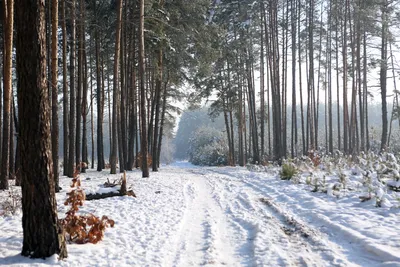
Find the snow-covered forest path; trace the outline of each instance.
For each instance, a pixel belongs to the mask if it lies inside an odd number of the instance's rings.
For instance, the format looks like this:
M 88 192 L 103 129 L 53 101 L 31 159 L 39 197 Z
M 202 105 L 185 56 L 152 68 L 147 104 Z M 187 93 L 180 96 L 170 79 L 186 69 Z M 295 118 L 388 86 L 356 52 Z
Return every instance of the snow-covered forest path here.
M 202 177 L 192 175 L 184 188 L 184 192 L 186 208 L 182 221 L 175 247 L 174 260 L 170 266 L 197 266 L 209 264 L 219 264 L 231 266 L 237 265 L 240 258 L 235 255 L 235 245 L 241 240 L 235 239 L 235 229 L 232 229 L 232 225 L 228 223 L 226 216 L 224 216 L 224 212 L 213 197 L 212 190 L 207 180 Z M 242 240 L 246 243 L 246 238 Z
M 357 232 L 347 235 L 346 230 L 338 231 L 336 223 L 322 225 L 317 221 L 313 224 L 306 223 L 286 209 L 287 203 L 277 203 L 273 199 L 277 194 L 281 198 L 290 197 L 272 186 L 257 184 L 258 180 L 249 179 L 235 172 L 233 168 L 228 172 L 222 168 L 188 168 L 186 176 L 188 180 L 184 188 L 186 208 L 173 255 L 175 256 L 172 266 L 226 265 L 231 266 L 377 266 L 400 266 L 400 258 L 395 256 L 399 248 L 380 247 L 368 244 L 368 238 Z M 337 233 L 329 233 L 330 229 Z
M 187 206 L 177 242 L 174 262 L 169 266 L 200 266 L 204 265 L 251 266 L 265 266 L 269 262 L 274 265 L 287 266 L 326 266 L 330 265 L 345 266 L 353 265 L 346 258 L 346 256 L 337 251 L 334 245 L 321 245 L 322 242 L 314 242 L 313 231 L 298 223 L 287 221 L 269 207 L 267 198 L 258 192 L 249 184 L 244 181 L 236 180 L 225 174 L 220 174 L 199 168 L 187 170 L 189 179 L 185 187 L 185 200 Z
M 178 163 L 171 166 L 164 166 L 159 173 L 152 173 L 149 179 L 142 179 L 139 171 L 127 173 L 128 181 L 138 198 L 118 197 L 85 202 L 80 212 L 108 216 L 116 222 L 115 227 L 106 230 L 104 240 L 96 245 L 68 244 L 69 258 L 62 262 L 37 260 L 33 261 L 19 256 L 22 245 L 21 215 L 0 218 L 0 265 L 31 266 L 59 265 L 66 266 L 249 266 L 400 266 L 400 213 L 398 208 L 392 209 L 375 208 L 371 204 L 352 199 L 336 199 L 321 193 L 312 193 L 305 186 L 278 179 L 273 172 L 256 173 L 237 167 L 196 167 L 187 163 Z M 82 186 L 86 192 L 96 191 L 105 181 L 117 179 L 120 175 L 109 175 L 108 171 L 100 172 L 90 171 L 82 176 Z M 70 179 L 62 176 L 61 183 L 64 190 L 57 195 L 59 214 L 62 218 L 68 207 L 63 206 Z

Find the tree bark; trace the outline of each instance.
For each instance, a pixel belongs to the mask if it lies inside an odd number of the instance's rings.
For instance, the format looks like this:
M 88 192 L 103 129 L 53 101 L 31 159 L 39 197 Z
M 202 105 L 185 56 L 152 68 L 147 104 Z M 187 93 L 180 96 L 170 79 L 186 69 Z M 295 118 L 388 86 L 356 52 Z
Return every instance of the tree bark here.
M 17 0 L 16 20 L 17 36 L 16 40 L 17 58 L 18 94 L 19 122 L 20 120 L 19 138 L 21 145 L 21 164 L 20 173 L 22 180 L 22 210 L 23 242 L 22 255 L 34 258 L 45 258 L 57 253 L 61 259 L 67 256 L 65 241 L 62 235 L 62 230 L 58 228 L 57 209 L 54 184 L 51 148 L 50 109 L 46 76 L 46 43 L 44 3 L 42 0 Z
M 112 142 L 110 163 L 111 167 L 111 174 L 116 174 L 117 154 L 118 147 L 117 130 L 118 94 L 119 96 L 119 78 L 118 80 L 119 74 L 118 69 L 119 65 L 120 47 L 121 34 L 122 12 L 122 0 L 118 0 L 117 17 L 116 34 L 115 51 L 114 57 L 113 90 L 113 100 L 112 123 Z M 120 168 L 124 163 L 120 161 Z
M 76 13 L 75 15 L 76 7 L 76 0 L 71 0 L 71 28 L 70 51 L 70 105 L 69 128 L 69 145 L 68 168 L 68 177 L 73 177 L 75 164 L 75 145 L 76 139 L 75 141 L 76 127 L 76 106 L 75 108 L 76 103 L 75 80 L 75 54 L 76 32 Z
M 51 61 L 52 59 L 51 70 L 52 102 L 52 136 L 51 134 L 52 144 L 53 168 L 55 186 L 55 191 L 58 192 L 60 191 L 59 182 L 59 144 L 59 131 L 58 108 L 58 45 L 58 36 L 57 32 L 58 28 L 58 0 L 53 0 L 51 5 L 52 9 L 51 37 L 52 37 L 51 44 Z
M 388 31 L 388 17 L 387 12 L 388 4 L 386 0 L 384 0 L 382 4 L 382 9 L 381 7 L 382 15 L 382 26 L 381 49 L 381 58 L 380 81 L 381 94 L 382 108 L 382 126 L 381 147 L 381 151 L 383 151 L 387 148 L 388 130 L 387 106 L 387 101 L 386 97 L 387 93 L 387 61 Z M 4 147 L 4 142 L 3 145 Z
M 82 162 L 86 163 L 87 167 L 82 166 L 81 172 L 86 172 L 86 168 L 88 168 L 89 164 L 88 159 L 88 146 L 87 127 L 88 103 L 87 99 L 88 89 L 88 72 L 87 55 L 86 50 L 85 31 L 86 33 L 85 26 L 85 1 L 81 0 L 80 6 L 81 10 L 81 31 L 82 35 L 81 37 L 82 61 L 83 69 L 82 80 L 83 78 L 82 85 L 82 98 L 81 96 L 82 109 L 80 112 L 82 116 Z
M 4 24 L 3 22 L 4 38 L 4 65 L 3 108 L 4 108 L 3 117 L 2 156 L 1 166 L 0 181 L 0 189 L 8 189 L 9 170 L 10 158 L 10 152 L 12 148 L 10 146 L 10 140 L 13 136 L 10 136 L 11 118 L 12 85 L 12 64 L 13 30 L 14 4 L 13 0 L 3 0 L 3 8 Z
M 69 116 L 69 109 L 68 104 L 69 102 L 68 97 L 67 74 L 67 38 L 66 19 L 66 15 L 65 0 L 61 0 L 62 24 L 62 55 L 63 77 L 63 175 L 68 175 L 68 171 L 69 139 L 69 132 L 68 128 Z
M 105 167 L 104 155 L 103 134 L 103 129 L 104 107 L 104 90 L 102 82 L 101 68 L 100 55 L 100 44 L 99 29 L 98 26 L 95 30 L 95 49 L 96 57 L 95 55 L 96 67 L 96 92 L 97 98 L 96 96 L 97 108 L 97 171 L 102 171 Z M 99 22 L 97 19 L 97 25 Z
M 147 160 L 148 154 L 148 149 L 147 128 L 146 130 L 147 124 L 146 113 L 145 80 L 145 62 L 144 29 L 144 0 L 140 0 L 139 33 L 139 61 L 140 83 L 140 100 L 141 134 L 141 143 L 142 165 L 142 177 L 144 178 L 149 177 L 149 168 Z

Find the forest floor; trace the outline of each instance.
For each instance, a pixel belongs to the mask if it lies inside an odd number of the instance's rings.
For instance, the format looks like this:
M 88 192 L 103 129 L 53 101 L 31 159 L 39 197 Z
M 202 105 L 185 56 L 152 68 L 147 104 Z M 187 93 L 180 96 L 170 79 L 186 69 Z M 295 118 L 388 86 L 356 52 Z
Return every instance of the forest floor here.
M 349 192 L 338 198 L 328 194 L 311 192 L 310 186 L 280 180 L 276 172 L 254 172 L 238 167 L 197 167 L 185 162 L 179 162 L 169 166 L 163 166 L 159 173 L 150 173 L 151 177 L 143 179 L 139 171 L 127 172 L 127 180 L 137 197 L 124 196 L 85 202 L 80 212 L 108 216 L 115 221 L 115 227 L 106 229 L 104 240 L 97 244 L 68 244 L 69 257 L 64 261 L 58 262 L 56 257 L 44 260 L 30 260 L 19 255 L 22 245 L 21 214 L 0 217 L 0 265 L 25 266 L 59 265 L 64 266 L 339 266 L 400 266 L 400 209 L 397 205 L 389 208 L 376 208 L 372 200 L 361 203 L 357 192 Z M 119 179 L 120 175 L 109 175 L 108 171 L 101 172 L 90 171 L 81 175 L 82 187 L 88 192 L 95 192 L 105 181 Z M 63 218 L 67 208 L 63 204 L 71 182 L 70 178 L 62 177 L 61 182 L 63 189 L 57 196 L 59 217 Z M 0 191 L 0 199 L 5 199 L 9 193 Z M 13 194 L 19 194 L 18 188 Z

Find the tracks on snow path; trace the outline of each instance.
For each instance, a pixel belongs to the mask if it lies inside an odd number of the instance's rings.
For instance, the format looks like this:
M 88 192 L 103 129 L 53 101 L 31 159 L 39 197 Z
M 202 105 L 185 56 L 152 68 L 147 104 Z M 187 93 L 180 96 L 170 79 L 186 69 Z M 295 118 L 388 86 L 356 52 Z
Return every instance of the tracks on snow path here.
M 215 266 L 360 266 L 359 264 L 350 260 L 341 250 L 340 246 L 329 241 L 324 235 L 283 211 L 281 207 L 272 201 L 254 185 L 226 174 L 215 172 L 208 169 L 195 168 L 185 170 L 190 174 L 185 189 L 185 199 L 186 209 L 175 246 L 170 266 L 202 266 L 206 265 Z
M 184 190 L 186 209 L 181 225 L 180 232 L 176 241 L 175 255 L 172 260 L 172 262 L 169 266 L 190 266 L 215 265 L 238 266 L 237 259 L 231 237 L 232 231 L 231 226 L 224 215 L 224 211 L 220 208 L 212 197 L 210 187 L 206 180 L 201 177 L 195 177 L 187 183 Z

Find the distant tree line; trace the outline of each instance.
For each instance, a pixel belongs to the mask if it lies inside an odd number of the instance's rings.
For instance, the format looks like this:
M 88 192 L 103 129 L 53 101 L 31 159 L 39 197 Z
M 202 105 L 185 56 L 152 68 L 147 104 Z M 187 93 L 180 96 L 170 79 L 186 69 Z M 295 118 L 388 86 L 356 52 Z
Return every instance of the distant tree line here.
M 399 106 L 397 84 L 399 69 L 395 58 L 398 48 L 395 37 L 399 30 L 399 1 L 330 0 L 250 1 L 214 1 L 209 23 L 218 26 L 219 31 L 210 46 L 215 49 L 213 61 L 196 74 L 195 81 L 199 96 L 213 99 L 211 114 L 220 113 L 225 118 L 225 131 L 229 145 L 229 161 L 232 166 L 237 163 L 243 166 L 250 158 L 255 164 L 267 159 L 279 161 L 283 158 L 300 156 L 323 147 L 325 152 L 330 153 L 337 149 L 349 154 L 354 154 L 371 149 L 369 107 L 374 91 L 379 92 L 381 124 L 380 151 L 387 150 L 393 127 L 392 122 L 398 119 Z M 323 112 L 324 126 L 321 130 L 321 103 L 325 105 Z M 321 143 L 321 133 L 327 140 Z M 388 97 L 394 101 L 388 104 Z M 389 114 L 389 104 L 393 111 Z M 293 108 L 289 111 L 290 104 Z

